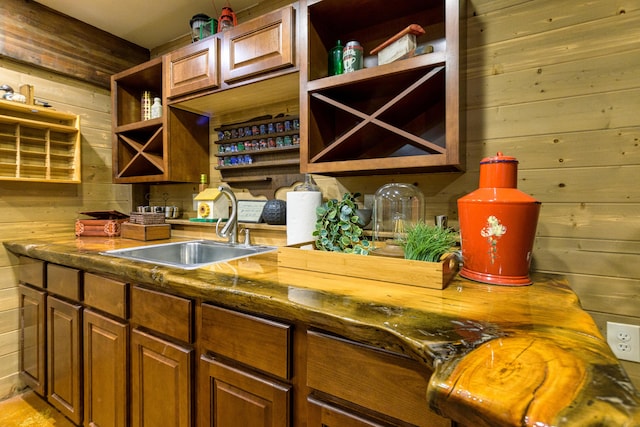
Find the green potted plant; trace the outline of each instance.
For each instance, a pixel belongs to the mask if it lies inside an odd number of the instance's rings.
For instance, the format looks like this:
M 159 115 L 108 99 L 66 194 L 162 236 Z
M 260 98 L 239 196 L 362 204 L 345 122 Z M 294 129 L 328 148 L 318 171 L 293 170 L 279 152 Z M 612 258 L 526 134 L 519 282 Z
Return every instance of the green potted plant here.
M 313 235 L 315 238 L 315 247 L 320 250 L 368 255 L 371 244 L 363 235 L 360 217 L 356 214 L 357 206 L 355 200 L 360 194 L 344 193 L 342 200 L 332 199 L 327 201 L 317 208 L 317 221 Z
M 406 240 L 401 243 L 405 254 L 405 259 L 418 260 L 432 262 L 439 262 L 443 255 L 451 251 L 458 241 L 457 233 L 451 229 L 444 227 L 432 226 L 423 222 L 419 222 L 409 228 L 406 235 Z

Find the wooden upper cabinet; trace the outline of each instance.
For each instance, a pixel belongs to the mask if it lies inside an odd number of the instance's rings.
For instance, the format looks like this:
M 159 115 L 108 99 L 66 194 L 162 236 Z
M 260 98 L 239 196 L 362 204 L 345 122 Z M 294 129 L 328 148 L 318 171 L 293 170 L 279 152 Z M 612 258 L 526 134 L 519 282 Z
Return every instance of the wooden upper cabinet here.
M 336 0 L 300 1 L 301 52 L 300 70 L 301 82 L 301 148 L 301 172 L 337 175 L 359 175 L 393 173 L 417 173 L 462 170 L 464 161 L 460 120 L 461 93 L 459 84 L 461 68 L 459 58 L 460 46 L 464 39 L 461 35 L 464 0 L 407 0 L 394 3 L 392 8 L 385 0 L 350 1 Z M 407 53 L 407 58 L 379 64 L 377 56 L 369 53 L 376 47 L 411 24 L 417 24 L 425 28 L 425 34 L 417 37 L 418 50 Z M 364 69 L 338 75 L 328 76 L 328 54 L 339 40 L 344 44 L 355 39 L 363 46 Z
M 294 8 L 289 6 L 264 15 L 242 24 L 223 33 L 222 59 L 223 57 L 222 78 L 225 83 L 230 84 L 240 80 L 284 68 L 295 66 L 295 31 Z
M 218 88 L 220 84 L 219 69 L 219 40 L 218 36 L 212 36 L 171 52 L 163 57 L 166 76 L 165 83 L 165 93 L 168 98 L 173 98 L 201 90 Z
M 167 97 L 162 91 L 167 85 L 163 83 L 166 78 L 163 65 L 167 62 L 159 57 L 112 76 L 112 112 L 113 140 L 112 151 L 113 183 L 120 183 L 198 182 L 201 174 L 209 169 L 209 119 L 205 116 L 167 106 Z M 147 118 L 144 113 L 148 106 L 142 99 L 145 93 L 150 91 L 151 97 L 161 97 L 162 105 L 162 118 Z

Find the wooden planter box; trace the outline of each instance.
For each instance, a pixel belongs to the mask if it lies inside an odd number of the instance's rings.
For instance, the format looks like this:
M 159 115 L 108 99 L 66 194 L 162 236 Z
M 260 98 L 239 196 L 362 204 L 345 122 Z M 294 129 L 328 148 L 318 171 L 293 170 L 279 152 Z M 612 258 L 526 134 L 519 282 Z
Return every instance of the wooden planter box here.
M 450 254 L 440 262 L 428 262 L 378 256 L 349 254 L 316 250 L 312 246 L 308 249 L 304 249 L 299 246 L 313 245 L 311 243 L 294 247 L 282 247 L 278 249 L 278 266 L 337 275 L 353 277 L 433 289 L 444 289 L 457 273 L 459 268 L 459 260 L 455 254 Z

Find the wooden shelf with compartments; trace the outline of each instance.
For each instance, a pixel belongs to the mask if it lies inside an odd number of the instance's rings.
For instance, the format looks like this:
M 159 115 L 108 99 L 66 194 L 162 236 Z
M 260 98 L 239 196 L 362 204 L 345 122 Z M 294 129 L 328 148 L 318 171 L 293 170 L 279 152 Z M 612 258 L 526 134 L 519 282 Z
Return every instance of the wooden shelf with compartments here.
M 47 108 L 8 101 L 0 100 L 0 180 L 46 182 L 81 183 L 80 126 L 80 119 L 78 115 L 55 111 Z
M 162 56 L 112 76 L 113 146 L 113 182 L 119 183 L 192 182 L 198 182 L 201 171 L 208 170 L 209 118 L 199 114 L 167 106 L 167 99 L 163 92 L 163 82 L 165 78 Z M 162 116 L 158 118 L 143 120 L 142 93 L 147 90 L 154 96 L 161 98 L 162 106 Z
M 357 0 L 346 2 L 339 0 L 301 0 L 301 16 L 306 17 L 304 34 L 308 38 L 300 45 L 304 48 L 301 72 L 301 171 L 334 175 L 406 173 L 462 169 L 464 156 L 461 148 L 460 101 L 460 63 L 459 58 L 462 8 L 465 0 L 407 0 L 390 6 L 383 0 Z M 417 36 L 417 46 L 428 46 L 424 53 L 380 65 L 375 56 L 367 56 L 372 49 L 412 23 L 424 28 L 426 34 Z M 337 41 L 358 40 L 363 47 L 365 68 L 356 71 L 328 77 L 328 53 Z

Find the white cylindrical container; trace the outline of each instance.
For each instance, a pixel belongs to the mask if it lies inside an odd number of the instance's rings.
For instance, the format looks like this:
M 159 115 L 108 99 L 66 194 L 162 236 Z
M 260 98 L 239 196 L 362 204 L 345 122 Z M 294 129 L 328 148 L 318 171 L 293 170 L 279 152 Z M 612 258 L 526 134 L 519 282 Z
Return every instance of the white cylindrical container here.
M 292 191 L 287 193 L 287 210 L 286 214 L 287 218 L 286 222 L 287 228 L 287 245 L 302 243 L 314 240 L 313 233 L 317 219 L 316 210 L 322 203 L 322 193 L 318 191 Z
M 314 240 L 313 232 L 317 221 L 316 209 L 322 204 L 322 193 L 310 174 L 306 174 L 304 183 L 298 186 L 292 191 L 287 193 L 287 210 L 286 214 L 287 234 L 287 245 L 309 242 Z

